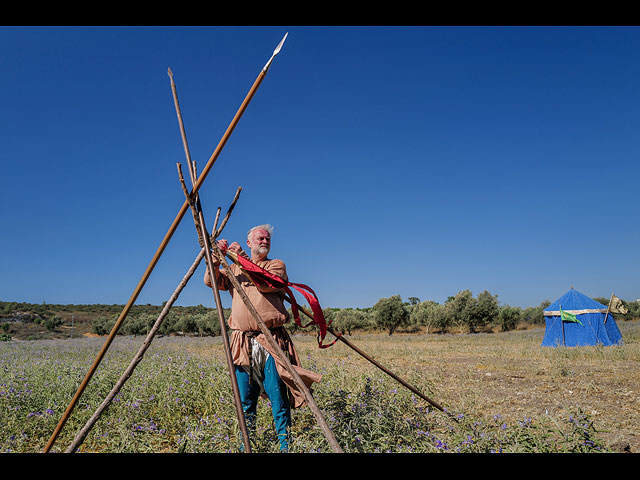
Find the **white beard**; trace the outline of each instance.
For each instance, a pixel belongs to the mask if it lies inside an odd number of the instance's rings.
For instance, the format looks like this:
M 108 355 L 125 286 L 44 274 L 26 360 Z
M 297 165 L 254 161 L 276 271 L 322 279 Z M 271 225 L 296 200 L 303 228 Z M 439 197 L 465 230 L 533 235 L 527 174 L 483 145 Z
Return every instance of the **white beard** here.
M 269 248 L 262 246 L 263 247 L 259 247 L 253 251 L 258 256 L 262 256 L 266 257 L 266 256 L 269 252 Z

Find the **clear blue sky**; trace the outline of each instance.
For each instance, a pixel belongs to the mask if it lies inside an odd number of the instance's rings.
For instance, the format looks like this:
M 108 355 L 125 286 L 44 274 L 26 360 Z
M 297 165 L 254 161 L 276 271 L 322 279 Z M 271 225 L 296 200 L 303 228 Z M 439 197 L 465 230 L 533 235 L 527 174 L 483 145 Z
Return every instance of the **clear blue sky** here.
M 629 301 L 640 297 L 640 197 L 640 28 L 608 27 L 0 27 L 0 94 L 1 170 L 0 301 L 126 304 L 184 200 L 175 165 L 185 160 L 167 70 L 173 69 L 192 156 L 202 169 L 264 64 L 286 31 L 290 35 L 266 78 L 201 189 L 202 204 L 210 224 L 219 205 L 225 211 L 238 186 L 244 187 L 240 202 L 226 230 L 227 239 L 244 241 L 248 227 L 258 223 L 274 224 L 272 256 L 286 261 L 291 280 L 312 286 L 324 307 L 367 307 L 392 294 L 442 302 L 462 289 L 495 293 L 502 304 L 526 307 L 557 299 L 572 286 L 591 297 L 614 294 Z M 191 216 L 187 213 L 136 303 L 160 304 L 168 298 L 199 251 Z M 204 263 L 177 304 L 214 306 L 213 295 L 202 285 Z

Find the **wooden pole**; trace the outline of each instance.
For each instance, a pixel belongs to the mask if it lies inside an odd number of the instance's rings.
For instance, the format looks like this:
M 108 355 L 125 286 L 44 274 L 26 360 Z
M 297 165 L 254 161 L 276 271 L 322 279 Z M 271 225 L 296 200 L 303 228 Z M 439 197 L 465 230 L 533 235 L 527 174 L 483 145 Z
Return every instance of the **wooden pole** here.
M 562 307 L 560 303 L 560 312 L 561 312 L 560 316 L 561 324 L 562 338 L 563 346 L 566 346 L 565 339 L 564 320 L 563 322 L 562 315 Z
M 236 413 L 244 444 L 244 453 L 251 453 L 251 448 L 243 410 L 229 342 L 226 323 L 217 283 L 215 278 L 211 255 L 212 254 L 208 253 L 205 257 L 207 267 L 210 277 L 212 289 L 214 295 L 221 332 L 227 365 L 231 383 Z M 190 197 L 185 185 L 179 163 L 178 168 L 181 184 L 187 198 L 197 213 L 198 218 L 194 218 L 195 227 L 199 237 L 203 240 L 205 253 L 211 251 L 211 244 L 206 232 L 206 228 L 202 209 L 200 205 L 194 206 L 194 200 Z
M 224 348 L 238 422 L 244 444 L 243 452 L 252 453 L 243 409 L 229 342 L 226 323 L 217 283 L 215 278 L 211 278 L 211 287 L 214 295 Z M 190 195 L 186 187 L 182 173 L 180 163 L 177 164 L 180 182 L 187 201 L 189 202 L 193 215 L 194 223 L 201 245 L 207 253 L 212 251 L 206 228 L 205 221 L 198 193 Z M 194 186 L 197 177 L 195 163 L 192 161 L 188 144 L 176 87 L 171 69 L 167 70 L 170 77 L 173 97 L 187 163 L 192 184 Z M 207 254 L 205 259 L 210 275 L 214 275 L 211 255 Z
M 150 347 L 151 343 L 167 314 L 199 265 L 205 253 L 205 249 L 202 249 L 187 272 L 165 305 L 153 326 L 147 335 L 144 342 L 125 371 L 104 400 L 98 408 L 78 433 L 65 452 L 66 453 L 74 453 L 84 440 L 95 423 L 133 373 L 138 364 L 141 362 L 146 351 Z
M 407 388 L 414 393 L 437 409 L 448 415 L 452 419 L 457 422 L 459 421 L 454 415 L 439 404 L 425 395 L 417 389 L 395 374 L 367 354 L 330 327 L 327 327 L 327 331 L 333 335 L 339 340 L 359 354 L 364 358 Z M 304 308 L 298 305 L 298 309 L 313 321 L 315 317 Z M 291 304 L 293 301 L 288 295 L 284 295 L 284 300 Z
M 341 335 L 337 333 L 333 328 L 327 326 L 327 331 L 336 337 L 340 341 L 352 349 L 357 353 L 397 381 L 424 400 L 439 410 L 447 414 L 457 421 L 457 419 L 449 412 L 448 412 L 439 404 L 425 395 L 417 389 L 395 374 L 367 354 Z M 297 308 L 310 319 L 314 320 L 314 316 L 301 306 Z M 285 295 L 285 300 L 290 303 L 293 301 Z
M 166 303 L 151 329 L 148 333 L 144 342 L 121 377 L 114 386 L 102 403 L 78 433 L 65 452 L 66 453 L 74 453 L 84 440 L 95 423 L 133 373 L 138 364 L 141 362 L 152 341 L 163 322 L 166 316 L 196 270 L 205 254 L 205 249 L 202 247 L 199 253 L 190 267 Z M 217 227 L 220 210 L 219 208 L 214 223 L 212 235 L 213 240 L 219 236 L 224 228 L 236 204 L 242 189 L 239 187 L 222 223 Z
M 341 335 L 339 335 L 330 327 L 328 327 L 328 331 L 335 336 L 343 343 L 351 348 L 367 360 L 411 391 L 440 411 L 447 413 L 443 407 L 439 404 L 425 395 L 414 387 L 392 372 L 357 347 Z
M 605 318 L 603 324 L 606 324 L 607 320 L 610 310 L 611 303 L 613 299 L 614 294 L 612 292 L 610 299 L 607 309 L 607 311 L 605 315 Z
M 236 413 L 244 444 L 244 452 L 251 453 L 251 448 L 244 413 L 242 406 L 241 399 L 233 362 L 224 314 L 217 283 L 213 273 L 213 266 L 211 256 L 211 246 L 208 238 L 205 235 L 205 251 L 207 252 L 205 256 L 212 286 L 219 320 L 225 353 L 232 389 Z M 202 211 L 200 208 L 200 222 L 202 231 L 205 227 Z
M 44 448 L 43 453 L 49 452 L 71 413 L 103 358 L 129 312 L 177 228 L 190 204 L 186 199 L 156 251 L 143 275 L 122 311 L 104 344 L 79 387 Z M 264 79 L 275 56 L 279 51 L 284 41 L 284 37 L 267 63 L 260 72 L 210 158 L 193 188 L 192 194 L 196 193 L 200 188 L 252 99 Z

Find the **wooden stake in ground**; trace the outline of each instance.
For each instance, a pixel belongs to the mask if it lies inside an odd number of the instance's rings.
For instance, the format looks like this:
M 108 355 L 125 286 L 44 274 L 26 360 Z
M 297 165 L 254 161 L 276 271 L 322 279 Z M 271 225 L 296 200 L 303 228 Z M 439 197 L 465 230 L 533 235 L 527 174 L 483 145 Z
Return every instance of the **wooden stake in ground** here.
M 206 248 L 202 248 L 190 267 L 166 303 L 146 337 L 144 342 L 121 377 L 116 383 L 110 392 L 92 416 L 78 433 L 65 452 L 66 453 L 72 453 L 76 451 L 82 443 L 95 423 L 110 404 L 114 398 L 131 376 L 137 366 L 142 360 L 146 352 L 171 308 L 195 272 L 206 252 Z M 239 187 L 236 192 L 235 196 L 221 224 L 217 227 L 220 212 L 219 208 L 217 212 L 211 237 L 213 242 L 221 234 L 236 204 L 242 189 Z
M 43 449 L 43 453 L 49 452 L 71 413 L 110 346 L 129 312 L 139 295 L 186 212 L 189 207 L 189 203 L 186 199 L 161 242 L 147 268 L 113 327 L 108 337 L 56 427 L 49 440 Z M 273 60 L 280 50 L 287 36 L 286 34 L 274 51 L 266 65 L 262 69 L 214 151 L 193 188 L 192 195 L 197 192 L 203 183 L 236 126 L 265 77 Z

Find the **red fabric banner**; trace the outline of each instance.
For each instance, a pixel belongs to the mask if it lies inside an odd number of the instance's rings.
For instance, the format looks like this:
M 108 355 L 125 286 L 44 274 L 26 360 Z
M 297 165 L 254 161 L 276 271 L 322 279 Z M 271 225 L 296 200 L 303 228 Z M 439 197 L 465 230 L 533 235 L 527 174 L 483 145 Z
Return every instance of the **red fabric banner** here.
M 258 286 L 281 289 L 288 294 L 291 301 L 291 308 L 296 324 L 302 328 L 305 328 L 315 323 L 319 328 L 318 339 L 319 348 L 327 348 L 334 344 L 338 338 L 329 344 L 322 344 L 326 335 L 328 326 L 331 322 L 327 324 L 316 294 L 309 286 L 299 283 L 288 282 L 257 265 L 247 258 L 236 254 L 227 250 L 222 252 L 233 260 L 251 279 Z M 299 312 L 299 307 L 293 294 L 290 288 L 293 288 L 303 295 L 307 301 L 312 311 L 313 316 L 313 320 L 306 325 L 302 325 Z

